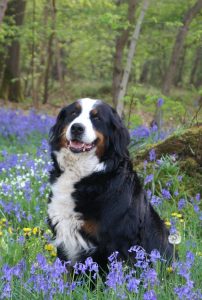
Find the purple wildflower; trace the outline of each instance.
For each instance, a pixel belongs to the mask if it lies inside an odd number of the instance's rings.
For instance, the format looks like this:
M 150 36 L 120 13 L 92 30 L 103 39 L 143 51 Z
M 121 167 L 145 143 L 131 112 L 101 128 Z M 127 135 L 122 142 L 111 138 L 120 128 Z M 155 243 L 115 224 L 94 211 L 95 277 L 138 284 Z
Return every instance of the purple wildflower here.
M 147 270 L 146 268 L 142 274 L 141 273 L 141 278 L 142 278 L 144 283 L 144 287 L 147 288 L 149 286 L 154 287 L 157 283 L 158 285 L 158 281 L 157 274 L 156 270 L 155 270 L 151 268 L 147 268 Z
M 150 201 L 152 205 L 156 207 L 160 205 L 162 202 L 161 198 L 155 195 L 152 196 Z
M 150 174 L 146 176 L 144 183 L 145 185 L 153 180 L 154 176 L 154 174 Z
M 186 206 L 186 200 L 182 198 L 178 201 L 178 209 L 181 210 Z
M 155 124 L 152 124 L 151 128 L 151 132 L 156 133 L 158 131 L 158 127 L 157 124 L 153 123 Z
M 164 101 L 162 98 L 159 98 L 157 101 L 157 106 L 160 107 L 163 105 Z
M 171 195 L 169 191 L 170 190 L 164 189 L 162 189 L 161 192 L 164 199 L 169 199 L 167 200 L 171 199 Z
M 150 161 L 155 161 L 156 159 L 156 154 L 155 149 L 152 149 L 149 153 L 149 157 Z
M 10 299 L 11 298 L 11 294 L 12 290 L 11 287 L 10 282 L 7 282 L 3 287 L 1 295 L 1 299 L 5 299 L 9 298 Z
M 152 196 L 152 192 L 149 188 L 146 192 L 147 193 L 147 197 L 149 200 Z
M 25 237 L 23 236 L 19 236 L 18 238 L 18 242 L 21 246 L 22 245 L 25 243 Z
M 195 197 L 196 201 L 199 202 L 200 202 L 200 194 L 198 193 Z
M 138 288 L 140 283 L 140 279 L 134 278 L 135 277 L 130 277 L 127 281 L 127 285 L 126 285 L 129 292 L 139 293 L 138 292 Z
M 193 207 L 195 212 L 198 213 L 200 210 L 199 206 L 196 204 L 194 204 Z
M 122 285 L 124 282 L 124 278 L 123 267 L 122 262 L 112 261 L 110 265 L 109 273 L 108 273 L 106 282 L 105 282 L 107 286 L 115 290 L 116 290 L 118 286 Z
M 146 292 L 145 291 L 143 298 L 143 300 L 157 300 L 157 298 L 154 290 L 150 290 Z
M 150 261 L 154 263 L 155 263 L 160 260 L 161 256 L 159 251 L 155 249 L 151 251 L 150 256 Z
M 179 191 L 177 189 L 174 193 L 174 196 L 178 196 L 179 195 Z
M 136 139 L 138 141 L 142 139 L 147 138 L 150 136 L 150 132 L 148 128 L 144 126 L 140 126 L 136 128 L 132 131 L 131 132 L 131 137 Z
M 191 251 L 187 251 L 186 256 L 186 264 L 190 269 L 192 265 L 193 265 L 195 257 L 193 253 Z

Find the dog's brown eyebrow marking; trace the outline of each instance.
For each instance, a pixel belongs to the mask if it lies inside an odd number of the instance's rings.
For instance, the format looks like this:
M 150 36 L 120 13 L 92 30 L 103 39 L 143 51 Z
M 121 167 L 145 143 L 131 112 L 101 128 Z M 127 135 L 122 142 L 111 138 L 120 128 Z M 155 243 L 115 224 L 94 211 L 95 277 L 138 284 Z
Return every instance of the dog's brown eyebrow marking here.
M 75 105 L 76 108 L 80 110 L 81 110 L 81 106 L 79 102 L 76 102 Z
M 96 116 L 98 113 L 97 109 L 95 107 L 92 111 L 91 109 L 91 112 L 90 112 L 92 116 Z

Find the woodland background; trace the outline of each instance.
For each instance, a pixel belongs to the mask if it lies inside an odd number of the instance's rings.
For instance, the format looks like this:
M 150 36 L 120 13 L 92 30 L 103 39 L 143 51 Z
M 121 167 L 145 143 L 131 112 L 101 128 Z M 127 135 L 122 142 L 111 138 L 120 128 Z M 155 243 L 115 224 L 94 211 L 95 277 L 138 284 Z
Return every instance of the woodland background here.
M 20 103 L 20 107 L 29 108 L 33 106 L 49 112 L 80 97 L 91 97 L 104 99 L 117 108 L 122 115 L 125 110 L 125 117 L 130 115 L 130 123 L 132 127 L 154 120 L 160 125 L 156 100 L 163 97 L 166 119 L 170 123 L 174 122 L 187 123 L 200 109 L 202 98 L 202 0 L 167 0 L 65 0 L 0 0 L 0 96 L 2 104 Z M 135 49 L 132 54 L 131 47 Z

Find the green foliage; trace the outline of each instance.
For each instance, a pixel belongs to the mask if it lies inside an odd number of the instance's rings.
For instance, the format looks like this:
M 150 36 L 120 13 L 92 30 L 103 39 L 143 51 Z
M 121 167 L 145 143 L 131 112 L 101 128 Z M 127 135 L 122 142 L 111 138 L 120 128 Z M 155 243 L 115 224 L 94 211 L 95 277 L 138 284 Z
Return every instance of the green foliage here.
M 14 37 L 20 41 L 21 55 L 20 61 L 21 73 L 20 77 L 25 97 L 31 99 L 35 93 L 39 103 L 43 97 L 45 72 L 48 59 L 48 46 L 50 37 L 53 32 L 52 59 L 49 75 L 49 102 L 59 105 L 64 102 L 63 93 L 67 101 L 86 96 L 105 99 L 112 102 L 111 91 L 114 58 L 116 39 L 124 30 L 129 28 L 129 23 L 127 19 L 128 5 L 126 0 L 118 6 L 114 0 L 102 0 L 98 1 L 90 0 L 69 1 L 56 0 L 56 7 L 55 24 L 53 20 L 53 10 L 51 1 L 41 0 L 43 1 L 27 1 L 23 25 L 16 29 L 13 18 L 6 16 L 1 24 L 0 37 L 0 54 L 2 59 L 0 63 L 0 80 L 6 55 L 5 50 Z M 171 53 L 176 34 L 182 23 L 184 15 L 193 4 L 194 0 L 184 1 L 170 1 L 153 0 L 150 5 L 145 17 L 132 68 L 131 79 L 125 101 L 127 115 L 132 97 L 135 110 L 131 112 L 137 114 L 143 110 L 151 115 L 155 112 L 155 102 L 157 98 L 162 96 L 160 91 Z M 188 120 L 194 111 L 194 105 L 200 93 L 201 72 L 202 64 L 198 64 L 195 76 L 199 83 L 197 87 L 189 84 L 192 69 L 196 54 L 196 50 L 201 44 L 202 31 L 201 14 L 198 14 L 191 24 L 185 43 L 186 53 L 183 68 L 182 77 L 177 84 L 178 88 L 171 91 L 171 97 L 165 98 L 165 104 L 163 108 L 164 118 L 177 121 L 184 121 L 184 115 Z M 131 116 L 131 122 L 135 125 L 141 124 L 141 117 Z M 145 67 L 146 73 L 141 85 L 138 83 Z M 142 5 L 137 5 L 135 14 L 136 21 Z M 63 84 L 59 78 L 59 67 L 61 69 Z M 124 65 L 127 55 L 127 48 L 124 52 Z
M 164 114 L 165 119 L 167 119 L 171 118 L 175 120 L 177 119 L 180 120 L 185 114 L 185 108 L 182 102 L 175 100 L 174 100 L 169 97 L 164 96 L 160 95 L 151 95 L 153 96 L 147 95 L 147 96 L 144 103 L 148 110 L 149 109 L 154 110 L 153 106 L 154 107 L 155 107 L 158 99 L 163 97 L 164 103 L 162 106 L 162 110 Z
M 134 128 L 143 124 L 143 121 L 140 115 L 134 114 L 132 114 L 129 120 L 129 128 L 133 129 Z

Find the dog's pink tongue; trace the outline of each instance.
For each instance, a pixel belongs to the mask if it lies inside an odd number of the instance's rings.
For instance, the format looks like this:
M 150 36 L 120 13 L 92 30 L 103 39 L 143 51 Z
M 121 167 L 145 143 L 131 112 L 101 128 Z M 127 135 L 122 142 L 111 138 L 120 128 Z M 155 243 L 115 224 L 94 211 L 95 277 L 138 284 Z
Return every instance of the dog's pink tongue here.
M 70 141 L 70 146 L 74 148 L 79 149 L 83 147 L 84 145 L 84 143 L 77 141 Z

